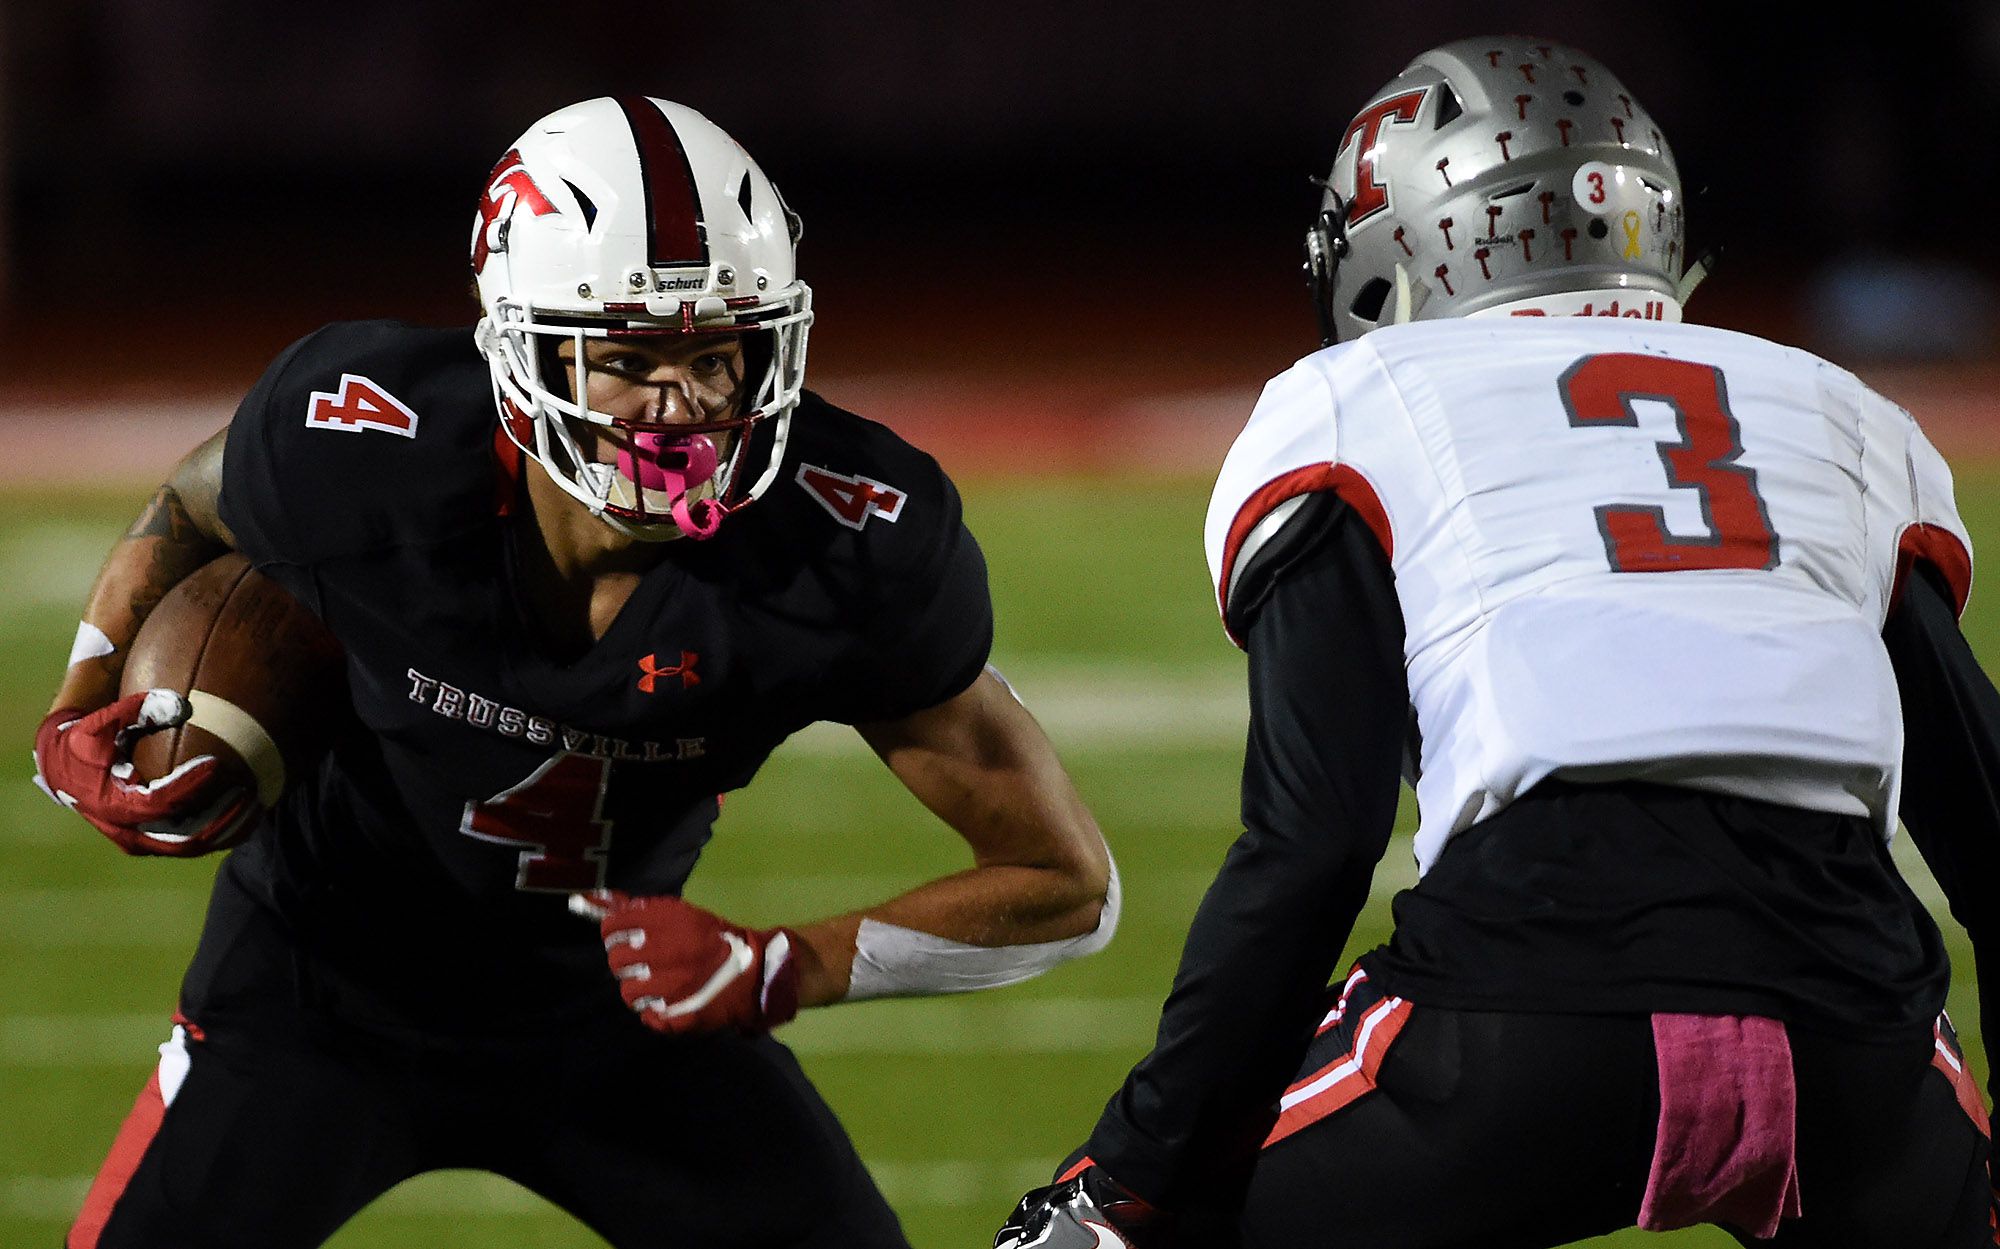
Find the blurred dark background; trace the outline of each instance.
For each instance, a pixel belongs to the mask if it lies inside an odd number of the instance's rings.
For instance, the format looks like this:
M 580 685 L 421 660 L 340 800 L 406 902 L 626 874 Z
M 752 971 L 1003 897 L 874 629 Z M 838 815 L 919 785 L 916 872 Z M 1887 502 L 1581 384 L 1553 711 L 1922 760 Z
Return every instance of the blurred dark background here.
M 1912 3 L 1867 8 L 1699 3 L 1512 4 L 1420 0 L 1389 6 L 1244 0 L 1198 5 L 1016 0 L 1007 4 L 760 0 L 708 5 L 369 0 L 307 6 L 255 0 L 0 1 L 0 379 L 61 385 L 79 333 L 116 330 L 115 368 L 177 376 L 191 368 L 244 377 L 289 339 L 327 319 L 360 314 L 471 322 L 464 255 L 474 195 L 496 155 L 540 113 L 585 96 L 637 89 L 691 103 L 737 135 L 807 219 L 802 264 L 820 299 L 815 365 L 857 371 L 943 366 L 1082 370 L 1136 357 L 1204 381 L 1265 375 L 1314 345 L 1296 271 L 1298 240 L 1344 121 L 1417 50 L 1458 36 L 1517 30 L 1580 46 L 1610 64 L 1663 124 L 1692 192 L 1691 233 L 1728 247 L 1694 314 L 1825 349 L 1878 357 L 1985 356 L 1992 347 L 1997 124 L 2000 120 L 2000 3 Z

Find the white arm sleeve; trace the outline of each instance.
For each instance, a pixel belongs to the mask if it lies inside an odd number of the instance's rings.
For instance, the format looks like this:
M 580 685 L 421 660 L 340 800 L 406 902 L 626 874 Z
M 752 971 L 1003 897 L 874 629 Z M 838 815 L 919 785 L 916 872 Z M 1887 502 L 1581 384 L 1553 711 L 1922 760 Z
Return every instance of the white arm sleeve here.
M 1058 941 L 995 947 L 978 946 L 871 919 L 863 919 L 858 932 L 850 985 L 844 1000 L 854 1001 L 885 997 L 946 994 L 994 988 L 1030 979 L 1066 960 L 1097 952 L 1109 943 L 1115 930 L 1121 902 L 1121 889 L 1116 863 L 1112 862 L 1106 899 L 1097 924 L 1091 931 Z

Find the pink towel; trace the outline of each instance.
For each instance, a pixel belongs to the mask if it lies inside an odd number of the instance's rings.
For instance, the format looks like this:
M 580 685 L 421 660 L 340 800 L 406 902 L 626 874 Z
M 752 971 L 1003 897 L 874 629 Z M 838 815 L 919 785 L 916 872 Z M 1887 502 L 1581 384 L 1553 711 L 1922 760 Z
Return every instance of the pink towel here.
M 1661 1107 L 1654 1158 L 1637 1223 L 1643 1230 L 1666 1231 L 1706 1222 L 1727 1222 L 1757 1238 L 1773 1237 L 1782 1217 L 1798 1217 L 1801 1211 L 1795 1156 L 1796 1092 L 1789 1041 L 1781 1022 L 1761 1017 L 1654 1014 L 1652 1022 L 1658 1061 Z

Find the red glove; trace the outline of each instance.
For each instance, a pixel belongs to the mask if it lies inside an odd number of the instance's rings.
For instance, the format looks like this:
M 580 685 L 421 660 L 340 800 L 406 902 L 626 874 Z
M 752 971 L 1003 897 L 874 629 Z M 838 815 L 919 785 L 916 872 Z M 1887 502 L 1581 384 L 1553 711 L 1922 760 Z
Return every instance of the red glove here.
M 206 755 L 188 760 L 163 777 L 142 783 L 131 780 L 130 744 L 135 738 L 184 723 L 191 712 L 185 698 L 170 689 L 136 692 L 90 714 L 64 708 L 50 714 L 37 729 L 33 756 L 36 766 L 35 784 L 58 803 L 77 812 L 128 854 L 191 857 L 226 848 L 248 834 L 261 810 L 247 790 L 219 788 L 216 781 L 217 758 Z
M 599 919 L 608 959 L 624 1000 L 648 1027 L 670 1034 L 731 1030 L 760 1033 L 790 1020 L 798 1010 L 798 970 L 791 951 L 796 937 L 786 929 L 752 930 L 734 925 L 709 912 L 673 896 L 630 896 L 614 890 L 577 897 L 572 908 Z

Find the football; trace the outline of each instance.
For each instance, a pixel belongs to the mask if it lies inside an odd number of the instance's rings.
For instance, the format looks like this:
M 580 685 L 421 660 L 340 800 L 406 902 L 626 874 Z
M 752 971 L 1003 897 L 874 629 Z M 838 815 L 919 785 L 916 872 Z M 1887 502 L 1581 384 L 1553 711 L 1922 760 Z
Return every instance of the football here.
M 264 806 L 274 805 L 289 779 L 303 774 L 327 748 L 338 725 L 350 713 L 341 646 L 319 620 L 279 585 L 254 570 L 244 556 L 231 552 L 211 562 L 174 586 L 145 620 L 133 644 L 122 678 L 121 693 L 167 687 L 188 696 L 193 712 L 187 724 L 141 737 L 132 746 L 133 771 L 140 780 L 156 779 L 187 759 L 213 753 L 234 782 L 252 790 Z

